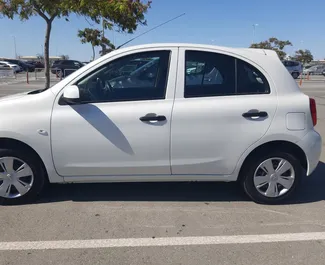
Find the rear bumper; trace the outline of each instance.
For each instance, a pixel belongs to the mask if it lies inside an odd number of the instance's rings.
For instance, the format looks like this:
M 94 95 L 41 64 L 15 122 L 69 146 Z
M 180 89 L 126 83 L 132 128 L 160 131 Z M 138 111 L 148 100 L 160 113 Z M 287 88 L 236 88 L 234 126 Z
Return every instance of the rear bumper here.
M 322 141 L 321 137 L 316 131 L 312 130 L 306 134 L 302 140 L 297 143 L 304 151 L 306 155 L 307 161 L 307 176 L 311 175 L 311 174 L 316 168 L 318 164 L 320 158 L 322 147 Z

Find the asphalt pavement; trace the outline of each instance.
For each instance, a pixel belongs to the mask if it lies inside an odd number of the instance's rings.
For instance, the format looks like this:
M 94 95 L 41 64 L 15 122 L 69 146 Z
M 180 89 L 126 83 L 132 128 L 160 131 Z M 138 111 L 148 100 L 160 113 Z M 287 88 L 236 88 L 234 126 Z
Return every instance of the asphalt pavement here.
M 77 184 L 51 185 L 44 196 L 35 204 L 19 206 L 0 206 L 0 264 L 61 264 L 184 264 L 188 265 L 235 264 L 278 264 L 299 264 L 304 265 L 325 264 L 325 152 L 323 151 L 320 164 L 312 176 L 304 178 L 297 196 L 284 205 L 271 206 L 259 205 L 249 200 L 243 193 L 236 183 L 132 183 L 96 184 Z M 325 140 L 325 78 L 312 76 L 310 81 L 304 81 L 301 89 L 307 94 L 315 98 L 317 103 L 318 117 L 317 129 Z M 41 82 L 30 84 L 0 85 L 0 95 L 15 93 L 41 87 Z

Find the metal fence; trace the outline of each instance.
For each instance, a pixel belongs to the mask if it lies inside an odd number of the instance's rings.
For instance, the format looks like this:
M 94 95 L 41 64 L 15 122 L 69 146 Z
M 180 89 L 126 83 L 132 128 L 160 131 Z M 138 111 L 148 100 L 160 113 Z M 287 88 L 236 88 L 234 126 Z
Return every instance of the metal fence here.
M 0 78 L 3 79 L 14 79 L 16 78 L 16 74 L 14 70 L 11 68 L 4 67 L 0 67 Z
M 0 85 L 2 84 L 19 83 L 25 83 L 29 84 L 31 82 L 41 82 L 45 83 L 45 73 L 44 68 L 37 68 L 32 72 L 24 72 L 16 73 L 13 69 L 5 67 L 0 67 Z M 50 82 L 54 83 L 58 82 L 75 71 L 77 70 L 75 69 L 64 69 L 63 71 L 50 69 Z
M 61 70 L 57 69 L 54 70 L 54 72 L 51 68 L 50 73 L 50 79 L 53 80 L 57 81 L 61 80 L 65 77 L 72 73 L 73 72 L 77 70 L 75 69 L 64 69 L 63 73 Z M 44 68 L 35 68 L 34 76 L 35 80 L 45 80 L 45 73 Z

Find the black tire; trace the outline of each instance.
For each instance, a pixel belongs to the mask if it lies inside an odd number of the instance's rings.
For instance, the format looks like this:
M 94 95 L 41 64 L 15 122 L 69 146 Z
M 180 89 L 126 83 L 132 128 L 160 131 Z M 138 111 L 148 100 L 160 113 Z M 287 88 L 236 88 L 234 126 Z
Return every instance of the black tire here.
M 48 181 L 41 162 L 38 157 L 37 157 L 32 153 L 28 151 L 24 150 L 8 149 L 0 149 L 0 158 L 5 157 L 14 157 L 19 159 L 23 161 L 28 164 L 31 169 L 33 173 L 34 178 L 32 186 L 28 192 L 21 197 L 13 198 L 5 198 L 0 195 L 0 205 L 10 205 L 23 204 L 30 203 L 36 200 L 36 199 L 44 188 Z
M 294 79 L 298 79 L 298 78 L 300 74 L 298 72 L 294 72 L 293 71 L 292 76 Z
M 302 177 L 302 167 L 299 161 L 296 157 L 289 153 L 282 151 L 271 151 L 270 153 L 263 155 L 260 154 L 253 157 L 247 162 L 242 171 L 243 175 L 241 179 L 241 183 L 245 192 L 251 199 L 257 203 L 266 204 L 277 204 L 282 203 L 294 195 L 301 181 Z M 270 158 L 282 158 L 288 161 L 292 165 L 295 174 L 295 178 L 292 187 L 284 194 L 280 196 L 276 197 L 268 197 L 260 193 L 257 189 L 254 184 L 254 175 L 256 170 L 261 163 Z

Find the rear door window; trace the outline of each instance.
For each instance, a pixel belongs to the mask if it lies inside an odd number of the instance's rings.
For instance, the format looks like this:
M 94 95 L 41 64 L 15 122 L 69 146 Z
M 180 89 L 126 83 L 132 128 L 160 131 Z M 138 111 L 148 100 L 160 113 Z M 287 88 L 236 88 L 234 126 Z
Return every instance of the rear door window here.
M 270 93 L 270 86 L 265 76 L 254 66 L 242 60 L 226 55 L 212 52 L 194 51 L 185 51 L 185 83 L 184 96 L 185 98 L 198 97 L 210 97 L 215 96 L 238 95 L 261 94 L 266 94 Z
M 184 97 L 188 98 L 191 97 L 207 97 L 214 96 L 231 95 L 235 94 L 235 59 L 229 56 L 210 52 L 192 51 L 186 51 L 185 78 L 185 90 Z

